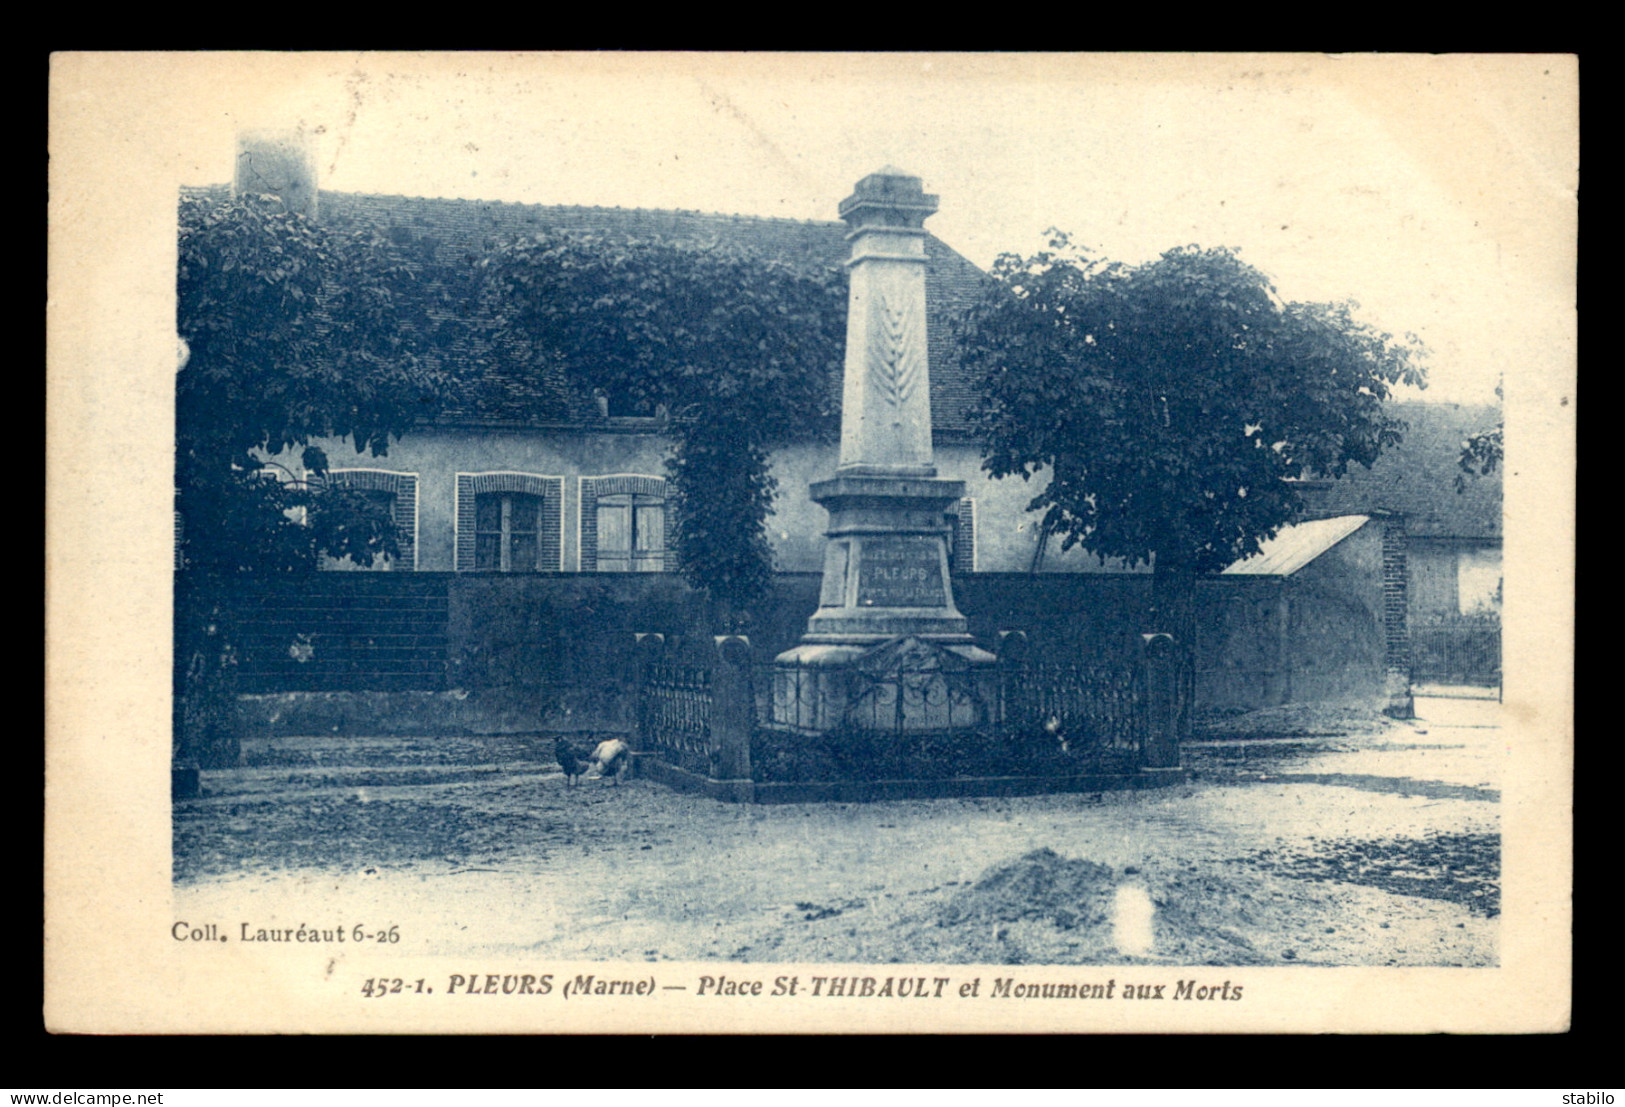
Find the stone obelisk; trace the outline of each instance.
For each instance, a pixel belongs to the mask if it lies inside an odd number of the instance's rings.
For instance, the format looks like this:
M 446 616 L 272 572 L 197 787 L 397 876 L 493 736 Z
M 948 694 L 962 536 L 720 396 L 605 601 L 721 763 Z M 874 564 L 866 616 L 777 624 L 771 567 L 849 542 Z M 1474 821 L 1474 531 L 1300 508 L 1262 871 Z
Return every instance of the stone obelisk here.
M 920 179 L 889 166 L 862 179 L 838 208 L 851 241 L 849 306 L 839 463 L 832 478 L 810 484 L 810 497 L 830 512 L 820 603 L 799 646 L 779 656 L 775 678 L 775 721 L 803 729 L 826 730 L 851 721 L 855 685 L 842 671 L 960 671 L 992 665 L 993 656 L 975 646 L 953 598 L 949 570 L 946 509 L 964 496 L 964 482 L 937 478 L 933 457 L 927 341 L 925 219 L 937 210 L 937 196 L 924 194 Z M 971 714 L 922 713 L 911 722 L 901 718 L 897 725 L 910 730 L 966 725 Z M 898 656 L 876 656 L 884 648 Z

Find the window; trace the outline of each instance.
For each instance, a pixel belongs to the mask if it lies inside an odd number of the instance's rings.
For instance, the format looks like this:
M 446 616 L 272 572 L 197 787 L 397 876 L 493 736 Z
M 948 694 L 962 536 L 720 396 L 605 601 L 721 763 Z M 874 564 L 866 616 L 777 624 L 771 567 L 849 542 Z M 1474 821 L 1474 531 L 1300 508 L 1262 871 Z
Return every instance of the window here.
M 476 496 L 476 527 L 475 566 L 476 570 L 517 571 L 533 571 L 538 569 L 540 542 L 539 525 L 542 514 L 543 497 L 519 492 L 490 492 Z
M 614 494 L 599 497 L 596 506 L 598 533 L 598 571 L 660 571 L 664 570 L 665 516 L 664 500 L 647 495 Z
M 390 511 L 396 528 L 396 540 L 399 551 L 399 558 L 377 558 L 372 568 L 379 570 L 416 570 L 418 479 L 417 474 L 365 469 L 329 470 L 328 479 L 331 487 L 361 493 L 369 500 Z M 347 562 L 326 564 L 327 568 L 338 568 L 346 566 Z M 304 509 L 296 509 L 302 522 Z
M 667 570 L 667 485 L 664 478 L 628 475 L 581 479 L 581 570 L 587 572 L 658 572 Z
M 510 472 L 457 474 L 457 505 L 456 568 L 460 571 L 509 572 L 558 572 L 561 568 L 562 478 Z
M 1501 554 L 1499 549 L 1464 549 L 1459 552 L 1457 562 L 1457 604 L 1460 615 L 1491 616 L 1499 615 L 1502 601 L 1502 577 Z

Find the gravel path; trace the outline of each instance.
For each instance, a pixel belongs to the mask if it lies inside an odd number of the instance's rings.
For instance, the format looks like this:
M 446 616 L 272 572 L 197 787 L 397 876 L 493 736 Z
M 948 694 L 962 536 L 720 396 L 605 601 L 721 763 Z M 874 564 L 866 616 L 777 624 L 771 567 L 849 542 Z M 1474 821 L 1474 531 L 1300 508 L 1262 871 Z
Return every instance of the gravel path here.
M 1494 701 L 1423 700 L 1416 724 L 1342 725 L 1314 738 L 1255 741 L 1224 733 L 1187 751 L 1193 784 L 1154 792 L 852 804 L 752 806 L 721 804 L 638 781 L 566 788 L 546 741 L 288 739 L 251 749 L 248 768 L 205 776 L 206 797 L 178 805 L 175 836 L 177 916 L 291 926 L 332 918 L 401 925 L 401 952 L 535 955 L 558 959 L 1044 963 L 1495 965 L 1498 926 L 1500 763 L 1506 752 Z M 1152 903 L 1150 947 L 1131 939 L 1120 902 L 1125 895 Z

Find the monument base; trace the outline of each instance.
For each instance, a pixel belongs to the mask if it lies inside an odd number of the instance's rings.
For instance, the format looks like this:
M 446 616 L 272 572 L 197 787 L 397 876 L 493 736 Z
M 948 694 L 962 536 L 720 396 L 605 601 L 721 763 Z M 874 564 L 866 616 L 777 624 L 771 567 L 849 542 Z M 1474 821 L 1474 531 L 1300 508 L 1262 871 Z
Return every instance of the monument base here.
M 804 644 L 869 646 L 904 635 L 970 644 L 966 619 L 955 608 L 949 579 L 946 509 L 964 495 L 964 482 L 921 476 L 840 471 L 835 478 L 811 485 L 811 498 L 829 510 L 830 522 L 818 611 L 810 617 Z
M 824 733 L 844 729 L 901 734 L 969 729 L 1001 721 L 1002 707 L 996 656 L 968 641 L 947 643 L 905 634 L 873 645 L 805 643 L 776 657 L 773 678 L 773 717 L 776 725 L 803 733 Z
M 964 495 L 964 482 L 938 479 L 928 472 L 873 472 L 870 467 L 849 467 L 810 487 L 812 498 L 829 510 L 831 518 L 820 601 L 800 645 L 775 659 L 773 719 L 777 725 L 812 734 L 844 728 L 902 733 L 962 729 L 997 721 L 1000 716 L 996 657 L 974 645 L 965 617 L 954 606 L 949 571 L 945 509 Z

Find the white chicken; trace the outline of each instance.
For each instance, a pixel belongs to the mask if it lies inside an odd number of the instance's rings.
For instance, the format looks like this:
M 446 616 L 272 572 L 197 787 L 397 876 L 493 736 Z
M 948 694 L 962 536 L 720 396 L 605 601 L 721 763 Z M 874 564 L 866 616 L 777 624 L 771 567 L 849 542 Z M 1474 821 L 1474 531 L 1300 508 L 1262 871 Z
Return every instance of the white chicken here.
M 612 777 L 617 785 L 631 767 L 631 750 L 625 741 L 615 738 L 600 742 L 594 750 L 590 760 L 596 775 L 601 778 Z
M 1064 725 L 1058 716 L 1051 715 L 1044 725 L 1045 731 L 1052 737 L 1057 740 L 1063 753 L 1070 753 L 1070 741 L 1064 729 Z

